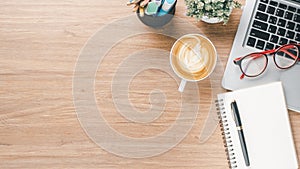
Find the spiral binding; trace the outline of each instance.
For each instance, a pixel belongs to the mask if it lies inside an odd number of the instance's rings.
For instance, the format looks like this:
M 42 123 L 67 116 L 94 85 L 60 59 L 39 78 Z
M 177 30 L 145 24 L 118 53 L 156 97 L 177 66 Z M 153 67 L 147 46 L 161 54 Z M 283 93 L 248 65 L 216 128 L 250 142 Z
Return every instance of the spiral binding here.
M 224 106 L 224 102 L 223 99 L 219 99 L 221 100 L 215 100 L 216 109 L 218 114 L 220 127 L 222 132 L 224 145 L 227 156 L 228 163 L 230 168 L 232 169 L 237 168 L 236 157 L 235 152 L 234 154 L 234 149 L 231 138 L 231 134 L 229 130 L 229 126 L 225 110 Z

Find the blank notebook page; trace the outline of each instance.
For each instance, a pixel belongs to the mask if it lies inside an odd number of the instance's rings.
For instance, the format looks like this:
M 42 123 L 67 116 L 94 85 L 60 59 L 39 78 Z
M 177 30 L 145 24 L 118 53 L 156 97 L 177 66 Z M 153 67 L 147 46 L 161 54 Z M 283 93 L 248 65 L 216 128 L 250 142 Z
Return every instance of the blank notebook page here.
M 281 82 L 276 82 L 269 84 L 236 91 L 217 95 L 219 100 L 223 99 L 225 113 L 227 117 L 230 134 L 233 147 L 233 151 L 237 167 L 239 169 L 247 168 L 245 164 L 236 126 L 233 117 L 232 118 L 230 103 L 234 100 L 236 100 L 240 114 L 242 124 L 250 162 L 250 169 L 297 169 L 298 167 L 297 158 L 293 141 L 288 114 Z

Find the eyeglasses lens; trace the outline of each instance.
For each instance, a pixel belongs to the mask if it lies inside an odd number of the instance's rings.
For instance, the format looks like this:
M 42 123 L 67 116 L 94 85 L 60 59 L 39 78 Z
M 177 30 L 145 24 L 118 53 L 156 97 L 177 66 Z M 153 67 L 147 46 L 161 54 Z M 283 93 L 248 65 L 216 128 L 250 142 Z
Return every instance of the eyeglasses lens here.
M 299 55 L 299 51 L 297 47 L 293 45 L 288 46 L 284 47 L 283 47 L 276 52 L 274 58 L 275 56 L 274 60 L 278 67 L 283 69 L 291 67 L 296 62 Z
M 261 54 L 253 54 L 246 56 L 242 61 L 241 63 L 241 67 L 244 74 L 248 76 L 256 76 L 260 74 L 264 71 L 265 68 L 267 63 L 267 59 L 265 55 Z

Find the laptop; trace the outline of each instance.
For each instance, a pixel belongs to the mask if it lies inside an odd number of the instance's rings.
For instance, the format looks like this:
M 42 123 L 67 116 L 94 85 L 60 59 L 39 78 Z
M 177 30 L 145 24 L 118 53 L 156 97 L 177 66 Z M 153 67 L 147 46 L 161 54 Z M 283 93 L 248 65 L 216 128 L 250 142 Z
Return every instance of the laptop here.
M 239 57 L 244 56 L 250 53 L 276 48 L 282 45 L 290 43 L 300 43 L 300 0 L 247 0 L 243 12 L 229 58 L 227 63 L 222 82 L 222 86 L 226 89 L 230 90 L 234 90 L 268 83 L 278 81 L 282 81 L 285 92 L 288 108 L 292 110 L 300 112 L 300 92 L 299 88 L 300 84 L 300 64 L 299 62 L 291 68 L 286 70 L 281 70 L 276 67 L 271 57 L 268 57 L 268 66 L 265 72 L 260 76 L 253 78 L 246 77 L 240 80 L 241 72 L 238 66 L 234 65 L 233 60 Z

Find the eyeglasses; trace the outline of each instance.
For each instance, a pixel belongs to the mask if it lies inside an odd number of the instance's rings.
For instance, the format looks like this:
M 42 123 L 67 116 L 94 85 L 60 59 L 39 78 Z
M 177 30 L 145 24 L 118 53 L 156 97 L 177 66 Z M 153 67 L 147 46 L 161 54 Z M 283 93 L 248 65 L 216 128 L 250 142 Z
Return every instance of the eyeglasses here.
M 260 75 L 265 71 L 268 64 L 268 59 L 267 55 L 272 56 L 275 64 L 277 68 L 282 69 L 286 69 L 290 68 L 296 64 L 300 59 L 300 44 L 288 44 L 280 47 L 276 49 L 264 51 L 262 52 L 252 53 L 243 57 L 240 57 L 233 60 L 234 64 L 240 67 L 242 74 L 239 79 L 243 79 L 245 76 L 250 77 L 256 77 Z

